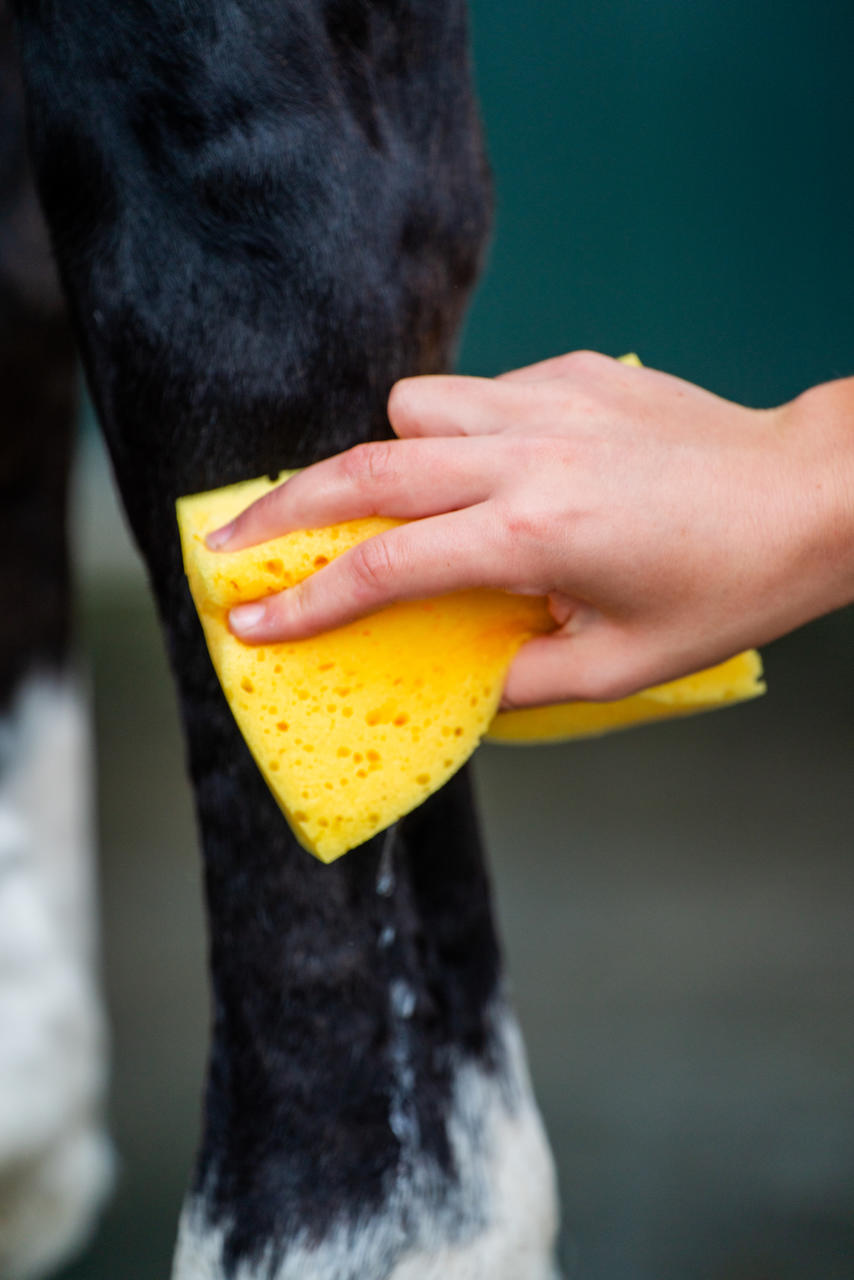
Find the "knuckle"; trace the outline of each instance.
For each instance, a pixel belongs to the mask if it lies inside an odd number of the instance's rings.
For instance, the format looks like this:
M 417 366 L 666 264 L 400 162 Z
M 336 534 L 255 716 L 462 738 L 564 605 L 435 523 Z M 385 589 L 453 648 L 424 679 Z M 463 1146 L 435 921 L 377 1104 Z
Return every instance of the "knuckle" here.
M 548 442 L 548 450 L 544 452 L 541 462 L 541 467 L 549 467 L 552 474 L 559 474 L 567 479 L 567 498 L 571 493 L 578 494 L 578 474 L 576 469 L 584 457 L 587 444 L 585 437 L 581 432 L 575 432 L 572 437 L 566 436 L 558 437 Z M 573 482 L 571 488 L 569 483 L 570 478 Z
M 387 540 L 381 536 L 375 536 L 359 544 L 352 552 L 351 570 L 356 583 L 359 594 L 374 598 L 384 593 L 394 572 L 396 560 Z
M 303 621 L 306 611 L 306 603 L 302 594 L 302 584 L 284 591 L 274 594 L 264 600 L 265 612 L 261 631 L 265 640 L 275 639 L 282 633 L 287 633 L 294 628 L 299 628 Z
M 548 478 L 570 461 L 572 456 L 570 441 L 564 437 L 556 435 L 538 435 L 523 437 L 510 437 L 516 448 L 514 460 L 516 476 L 523 475 L 531 482 L 541 488 L 544 477 Z
M 502 522 L 511 544 L 541 544 L 544 536 L 544 515 L 536 503 L 528 501 L 523 503 L 515 503 L 504 508 L 502 515 Z
M 290 589 L 280 593 L 273 598 L 275 602 L 274 609 L 278 620 L 291 622 L 298 625 L 310 612 L 314 589 L 309 578 Z
M 610 358 L 593 351 L 582 349 L 569 353 L 565 358 L 565 370 L 568 375 L 582 380 L 601 374 L 610 362 Z
M 392 480 L 395 474 L 392 457 L 391 442 L 375 442 L 356 446 L 343 455 L 342 468 L 346 479 L 358 487 L 374 487 Z
M 408 424 L 416 421 L 418 401 L 418 392 L 411 379 L 404 379 L 395 383 L 389 394 L 387 409 L 390 421 L 401 424 Z

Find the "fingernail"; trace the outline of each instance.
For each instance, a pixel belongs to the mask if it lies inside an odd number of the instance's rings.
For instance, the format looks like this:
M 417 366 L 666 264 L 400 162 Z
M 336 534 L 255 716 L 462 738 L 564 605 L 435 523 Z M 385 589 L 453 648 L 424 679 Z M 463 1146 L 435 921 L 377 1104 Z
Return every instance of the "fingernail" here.
M 222 547 L 230 538 L 234 530 L 236 521 L 232 521 L 224 526 L 208 534 L 205 540 L 207 549 L 216 550 Z
M 244 634 L 254 629 L 262 620 L 266 613 L 265 605 L 258 603 L 251 603 L 232 608 L 229 613 L 229 622 L 231 629 L 235 632 Z

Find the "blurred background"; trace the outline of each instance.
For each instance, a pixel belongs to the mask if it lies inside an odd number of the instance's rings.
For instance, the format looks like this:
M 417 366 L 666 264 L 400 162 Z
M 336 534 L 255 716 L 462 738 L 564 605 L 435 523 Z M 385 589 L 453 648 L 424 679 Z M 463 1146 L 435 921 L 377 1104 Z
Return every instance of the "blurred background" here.
M 564 1214 L 562 1261 L 568 1275 L 601 1280 L 852 1280 L 854 1257 L 854 610 L 843 611 L 771 646 L 765 654 L 770 692 L 759 704 L 558 749 L 482 748 L 475 765 L 508 958 L 537 1090 L 559 1166 Z M 854 373 L 854 8 L 840 0 L 526 0 L 473 0 L 477 73 L 497 185 L 496 240 L 461 351 L 461 370 L 486 375 L 578 346 L 626 352 L 755 407 L 778 404 L 815 382 Z M 113 1032 L 112 1126 L 121 1153 L 120 1187 L 96 1240 L 62 1280 L 155 1280 L 168 1274 L 176 1220 L 196 1138 L 208 1016 L 198 860 L 172 692 L 145 582 L 118 515 L 100 445 L 90 422 L 82 425 L 75 505 L 80 645 L 92 672 L 98 741 L 104 961 Z

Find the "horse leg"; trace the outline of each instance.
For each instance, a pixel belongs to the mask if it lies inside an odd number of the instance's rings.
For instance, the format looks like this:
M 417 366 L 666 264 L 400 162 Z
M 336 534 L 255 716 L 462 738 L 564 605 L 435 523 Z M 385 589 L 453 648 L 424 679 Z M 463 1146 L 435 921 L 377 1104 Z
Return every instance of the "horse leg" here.
M 213 997 L 213 1031 L 202 1145 L 176 1257 L 177 1280 L 223 1277 L 330 1280 L 542 1280 L 550 1274 L 555 1218 L 552 1168 L 529 1086 L 519 1035 L 505 995 L 485 870 L 467 777 L 462 773 L 409 818 L 328 868 L 299 849 L 254 766 L 217 686 L 183 578 L 173 507 L 179 495 L 305 464 L 354 443 L 388 434 L 385 400 L 396 378 L 448 368 L 463 307 L 478 268 L 490 210 L 486 168 L 469 77 L 465 13 L 460 0 L 112 0 L 70 6 L 46 0 L 16 0 L 39 185 L 89 378 L 131 525 L 150 572 L 180 697 L 205 865 Z
M 84 1237 L 109 1182 L 110 1157 L 100 1120 L 104 1080 L 103 1027 L 94 969 L 94 934 L 87 706 L 69 658 L 69 579 L 65 528 L 67 483 L 76 400 L 75 348 L 54 270 L 26 156 L 22 91 L 14 59 L 10 16 L 0 7 L 0 386 L 3 407 L 0 423 L 0 746 L 0 1275 L 16 1279 L 44 1274 Z

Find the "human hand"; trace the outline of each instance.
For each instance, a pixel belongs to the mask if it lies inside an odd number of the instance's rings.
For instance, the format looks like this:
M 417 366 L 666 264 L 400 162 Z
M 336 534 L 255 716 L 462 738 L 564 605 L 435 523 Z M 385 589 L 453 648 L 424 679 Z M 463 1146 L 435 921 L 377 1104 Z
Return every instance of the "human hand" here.
M 657 370 L 629 368 L 604 356 L 580 351 L 491 380 L 441 376 L 406 379 L 392 389 L 388 416 L 399 439 L 359 446 L 298 473 L 207 540 L 217 550 L 235 550 L 302 527 L 318 527 L 376 513 L 412 520 L 358 545 L 296 587 L 230 612 L 231 630 L 250 644 L 304 638 L 400 600 L 484 586 L 547 596 L 557 629 L 524 645 L 509 671 L 503 705 L 524 706 L 579 699 L 612 699 L 697 670 L 772 638 L 854 596 L 854 440 L 849 426 L 854 382 L 828 384 L 777 410 L 748 410 Z

